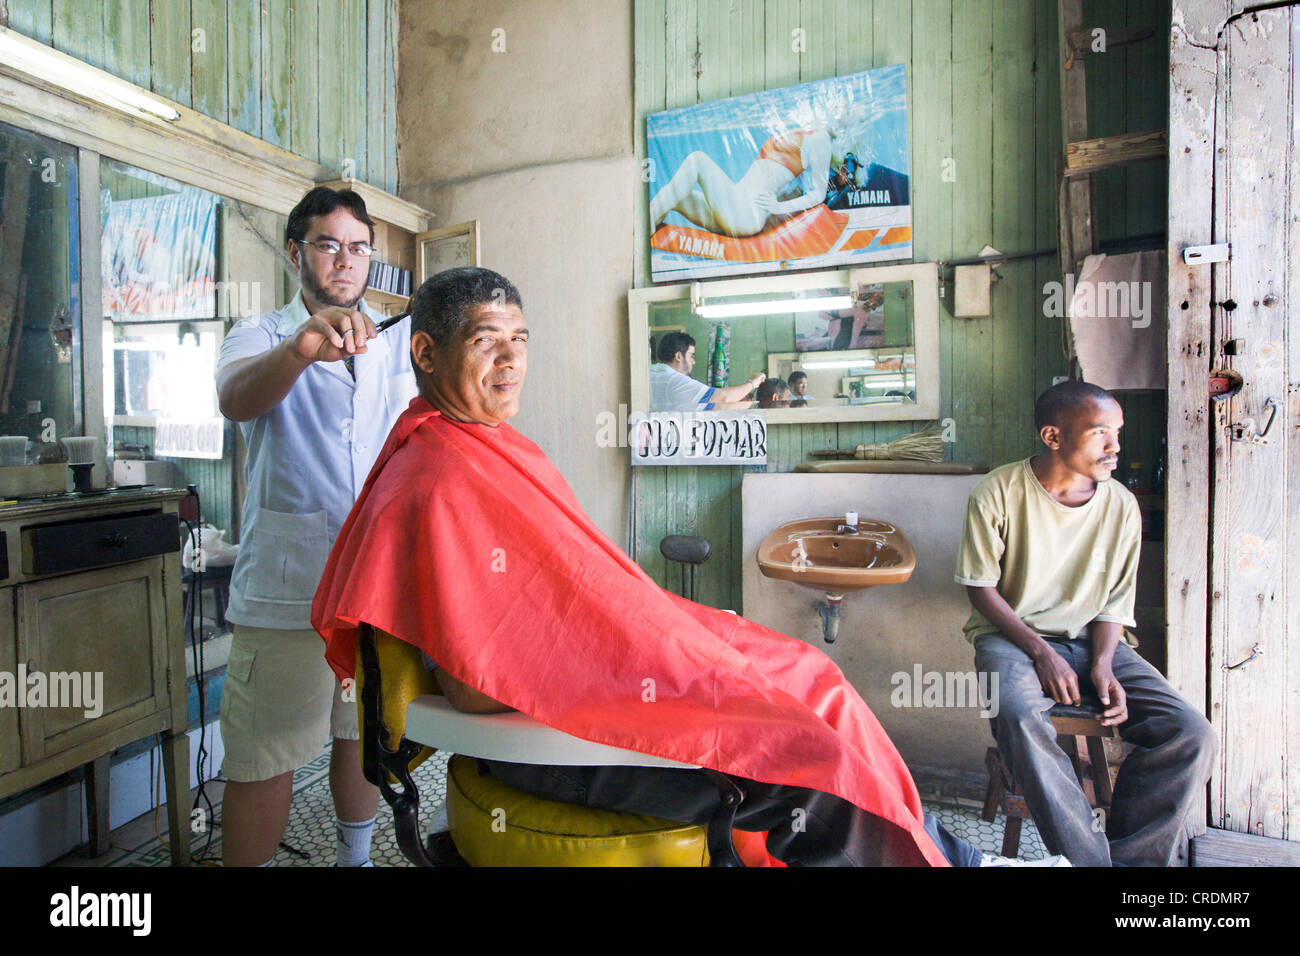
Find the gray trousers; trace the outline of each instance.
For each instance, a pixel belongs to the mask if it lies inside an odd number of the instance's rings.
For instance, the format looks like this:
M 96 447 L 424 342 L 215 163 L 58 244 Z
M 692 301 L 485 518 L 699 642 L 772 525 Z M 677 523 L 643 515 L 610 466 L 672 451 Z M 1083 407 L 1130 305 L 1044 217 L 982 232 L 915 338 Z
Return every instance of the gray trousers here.
M 977 671 L 997 674 L 998 711 L 990 721 L 1001 754 L 1019 780 L 1028 808 L 1049 852 L 1063 854 L 1076 866 L 1170 866 L 1182 838 L 1184 822 L 1197 794 L 1204 791 L 1216 757 L 1217 739 L 1209 722 L 1190 706 L 1151 665 L 1122 641 L 1115 650 L 1112 669 L 1126 695 L 1128 718 L 1118 729 L 1121 738 L 1135 748 L 1122 764 L 1114 788 L 1112 809 L 1103 831 L 1078 783 L 1070 761 L 1058 744 L 1048 713 L 1055 702 L 1044 693 L 1031 659 L 1010 641 L 995 633 L 975 639 Z M 1079 676 L 1081 695 L 1096 697 L 1090 674 L 1092 641 L 1047 639 Z

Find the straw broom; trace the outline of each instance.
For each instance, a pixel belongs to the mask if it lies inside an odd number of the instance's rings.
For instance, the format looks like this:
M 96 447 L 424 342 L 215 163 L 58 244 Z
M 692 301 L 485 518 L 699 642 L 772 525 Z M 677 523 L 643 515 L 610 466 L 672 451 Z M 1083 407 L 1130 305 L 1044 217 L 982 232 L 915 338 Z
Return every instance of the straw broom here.
M 852 458 L 862 460 L 875 460 L 886 459 L 895 460 L 944 461 L 944 452 L 941 429 L 935 424 L 919 432 L 907 435 L 888 443 L 859 443 L 852 452 L 836 449 L 811 452 L 814 458 Z

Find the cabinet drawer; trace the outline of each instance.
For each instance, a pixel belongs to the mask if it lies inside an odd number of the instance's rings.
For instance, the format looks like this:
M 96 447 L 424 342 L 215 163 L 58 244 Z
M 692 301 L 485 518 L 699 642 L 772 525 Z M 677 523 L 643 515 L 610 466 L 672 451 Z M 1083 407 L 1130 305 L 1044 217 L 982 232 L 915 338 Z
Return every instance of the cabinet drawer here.
M 46 526 L 26 529 L 25 572 L 33 574 L 47 574 L 81 570 L 174 552 L 180 549 L 178 515 L 162 513 L 130 516 Z

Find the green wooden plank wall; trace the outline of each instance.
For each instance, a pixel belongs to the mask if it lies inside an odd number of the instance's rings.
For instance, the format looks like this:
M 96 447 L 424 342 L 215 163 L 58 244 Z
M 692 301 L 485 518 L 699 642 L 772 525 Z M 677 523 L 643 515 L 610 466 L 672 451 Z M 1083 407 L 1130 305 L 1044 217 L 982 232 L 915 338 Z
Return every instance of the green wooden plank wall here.
M 396 46 L 397 0 L 70 0 L 4 0 L 0 8 L 8 12 L 8 27 L 264 140 L 395 193 L 396 189 Z M 175 459 L 181 484 L 196 483 L 203 499 L 205 518 L 229 530 L 235 519 L 230 456 L 222 460 Z M 119 199 L 151 194 L 145 182 L 106 171 L 105 182 Z M 152 428 L 117 428 L 114 438 L 153 448 Z
M 900 63 L 907 69 L 911 138 L 915 261 L 945 261 L 976 256 L 986 243 L 1006 253 L 1056 248 L 1054 173 L 1061 142 L 1056 0 L 636 0 L 634 10 L 636 150 L 644 159 L 646 113 Z M 942 417 L 954 420 L 950 458 L 1001 464 L 1033 452 L 1032 404 L 1036 395 L 1067 371 L 1058 320 L 1043 317 L 1043 286 L 1059 279 L 1055 255 L 1000 265 L 992 292 L 992 317 L 972 321 L 952 318 L 950 292 L 940 305 Z M 744 468 L 637 468 L 633 551 L 639 563 L 664 586 L 677 588 L 676 574 L 658 553 L 658 540 L 670 533 L 697 533 L 711 540 L 716 554 L 699 576 L 699 599 L 717 607 L 741 608 L 741 481 Z M 1115 131 L 1160 126 L 1156 105 L 1167 83 L 1162 57 L 1169 2 L 1089 4 L 1088 17 L 1115 27 L 1156 20 L 1156 39 L 1113 56 L 1096 95 L 1106 103 L 1097 124 Z M 789 471 L 816 449 L 892 440 L 925 423 L 773 426 L 767 471 Z M 1164 218 L 1162 173 L 1129 173 L 1105 207 L 1107 237 L 1159 229 Z M 636 284 L 650 284 L 644 192 L 638 203 Z M 1110 96 L 1119 87 L 1144 91 L 1128 98 Z M 1146 196 L 1160 196 L 1140 211 L 1133 207 Z M 950 183 L 943 175 L 946 161 L 956 174 Z
M 4 0 L 10 28 L 250 134 L 394 193 L 397 189 L 395 89 L 397 0 Z

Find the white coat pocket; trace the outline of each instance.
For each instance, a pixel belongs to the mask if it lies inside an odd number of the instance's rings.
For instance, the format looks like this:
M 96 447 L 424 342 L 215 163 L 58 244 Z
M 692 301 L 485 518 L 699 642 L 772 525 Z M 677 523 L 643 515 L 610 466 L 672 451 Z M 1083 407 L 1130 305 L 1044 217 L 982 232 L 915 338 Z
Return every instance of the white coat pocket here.
M 244 547 L 250 552 L 244 584 L 244 593 L 248 599 L 273 603 L 296 604 L 310 604 L 328 558 L 330 546 L 326 511 L 297 515 L 258 508 L 256 522 Z

